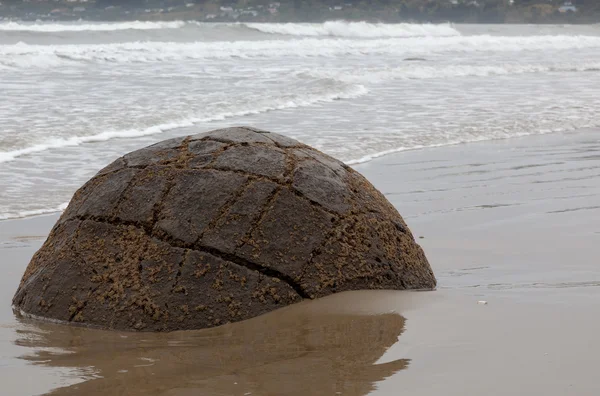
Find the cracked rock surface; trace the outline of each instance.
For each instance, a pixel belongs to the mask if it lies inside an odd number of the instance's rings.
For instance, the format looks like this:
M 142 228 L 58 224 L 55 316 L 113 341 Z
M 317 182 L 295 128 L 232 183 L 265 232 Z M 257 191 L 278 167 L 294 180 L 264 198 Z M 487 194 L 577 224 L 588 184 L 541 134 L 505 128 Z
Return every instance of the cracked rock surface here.
M 320 297 L 342 291 L 364 289 L 429 289 L 435 287 L 436 281 L 426 257 L 398 212 L 364 177 L 342 163 L 314 149 L 287 137 L 246 127 L 219 130 L 164 141 L 126 155 L 102 170 L 77 191 L 44 244 L 31 260 L 13 300 L 15 307 L 31 315 L 110 329 L 148 331 L 167 331 L 205 328 L 247 319 L 302 300 Z

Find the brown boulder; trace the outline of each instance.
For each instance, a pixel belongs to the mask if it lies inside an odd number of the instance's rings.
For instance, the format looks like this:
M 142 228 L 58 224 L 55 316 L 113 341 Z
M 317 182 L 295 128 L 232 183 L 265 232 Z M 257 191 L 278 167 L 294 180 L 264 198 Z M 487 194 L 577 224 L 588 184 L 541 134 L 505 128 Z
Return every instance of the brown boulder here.
M 315 298 L 346 290 L 369 289 L 432 289 L 436 281 L 426 257 L 395 208 L 362 176 L 342 163 L 312 148 L 284 136 L 244 127 L 219 130 L 165 141 L 128 154 L 109 165 L 78 190 L 46 241 L 30 262 L 13 301 L 15 307 L 26 314 L 105 328 L 156 331 L 205 328 L 246 319 L 309 298 Z

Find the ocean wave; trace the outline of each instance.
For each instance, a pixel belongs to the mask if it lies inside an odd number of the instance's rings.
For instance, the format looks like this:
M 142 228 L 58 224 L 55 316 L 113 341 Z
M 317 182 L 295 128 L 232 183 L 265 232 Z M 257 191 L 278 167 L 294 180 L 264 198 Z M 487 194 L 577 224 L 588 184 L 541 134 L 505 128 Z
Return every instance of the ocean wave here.
M 393 24 L 358 22 L 332 21 L 321 23 L 247 23 L 242 25 L 250 29 L 256 30 L 264 33 L 297 36 L 324 36 L 366 38 L 397 37 L 433 37 L 460 36 L 460 33 L 449 24 L 411 24 L 405 23 Z
M 196 42 L 188 43 L 166 42 L 135 42 L 104 44 L 60 45 L 33 45 L 22 43 L 7 45 L 0 45 L 0 65 L 16 68 L 27 67 L 54 67 L 62 63 L 76 65 L 82 62 L 119 63 L 167 62 L 172 61 L 187 60 L 240 58 L 245 59 L 263 58 L 364 56 L 376 54 L 395 56 L 426 56 L 431 54 L 486 52 L 506 52 L 562 50 L 593 48 L 600 48 L 600 37 L 592 36 L 542 36 L 520 37 L 470 36 L 456 36 L 458 37 L 393 38 L 365 40 L 337 39 L 316 39 L 247 41 L 225 42 Z
M 308 106 L 320 103 L 330 102 L 342 99 L 350 99 L 365 95 L 368 91 L 363 85 L 345 85 L 339 89 L 339 84 L 334 81 L 330 85 L 332 89 L 328 92 L 323 92 L 299 96 L 294 96 L 283 98 L 279 98 L 272 103 L 253 108 L 248 108 L 236 111 L 229 111 L 202 117 L 190 118 L 169 122 L 144 128 L 111 131 L 107 131 L 92 135 L 82 136 L 73 136 L 66 138 L 47 138 L 42 142 L 29 146 L 10 151 L 0 152 L 0 163 L 12 161 L 20 157 L 49 150 L 77 146 L 88 143 L 102 142 L 114 139 L 125 138 L 134 138 L 158 134 L 177 128 L 190 127 L 197 123 L 223 120 L 228 118 L 244 116 L 278 110 Z
M 72 23 L 68 24 L 62 23 L 21 23 L 12 21 L 10 22 L 0 23 L 0 31 L 42 32 L 72 32 L 95 31 L 141 30 L 174 29 L 184 27 L 187 22 L 180 21 L 160 22 L 138 21 L 111 23 L 86 23 L 78 24 Z

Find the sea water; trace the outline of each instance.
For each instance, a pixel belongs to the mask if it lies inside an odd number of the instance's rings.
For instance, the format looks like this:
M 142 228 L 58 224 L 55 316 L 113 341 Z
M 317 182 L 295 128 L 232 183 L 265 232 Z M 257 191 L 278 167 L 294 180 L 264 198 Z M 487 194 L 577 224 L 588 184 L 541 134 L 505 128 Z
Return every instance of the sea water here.
M 600 26 L 377 24 L 334 21 L 321 24 L 212 24 L 196 22 L 131 22 L 109 23 L 42 23 L 0 22 L 0 219 L 15 218 L 61 210 L 77 188 L 104 166 L 125 153 L 174 136 L 234 125 L 251 125 L 296 138 L 352 165 L 398 151 L 546 133 L 563 133 L 600 124 Z

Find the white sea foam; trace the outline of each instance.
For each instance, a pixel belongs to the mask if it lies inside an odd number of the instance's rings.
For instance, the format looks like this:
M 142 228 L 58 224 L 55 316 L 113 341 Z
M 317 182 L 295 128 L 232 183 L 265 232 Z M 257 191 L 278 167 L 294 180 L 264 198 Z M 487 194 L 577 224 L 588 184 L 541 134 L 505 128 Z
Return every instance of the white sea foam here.
M 17 31 L 40 32 L 73 32 L 96 31 L 138 30 L 173 29 L 181 28 L 187 24 L 182 21 L 159 22 L 137 21 L 114 23 L 73 23 L 69 24 L 61 23 L 32 23 L 14 22 L 10 22 L 0 23 L 0 31 Z
M 85 136 L 74 136 L 67 138 L 47 138 L 42 142 L 26 147 L 10 151 L 0 152 L 0 163 L 12 161 L 19 157 L 54 149 L 77 146 L 88 143 L 101 142 L 121 138 L 133 138 L 158 134 L 173 129 L 193 126 L 195 123 L 217 121 L 229 118 L 261 113 L 270 111 L 307 106 L 315 104 L 343 99 L 355 98 L 366 94 L 368 90 L 362 85 L 350 85 L 334 91 L 295 97 L 291 99 L 281 99 L 272 103 L 255 108 L 224 112 L 207 116 L 186 119 L 165 123 L 144 128 L 102 132 L 97 134 Z
M 537 135 L 542 135 L 554 133 L 571 131 L 579 128 L 573 128 L 565 125 L 560 128 L 541 130 L 528 130 L 517 132 L 513 131 L 510 133 L 494 133 L 475 136 L 467 134 L 461 135 L 434 143 L 433 141 L 426 144 L 413 143 L 407 146 L 400 146 L 385 150 L 372 152 L 361 157 L 349 159 L 344 161 L 347 165 L 357 165 L 373 161 L 378 158 L 405 151 L 412 150 L 426 149 L 450 146 L 468 143 L 472 143 L 488 141 L 500 140 Z
M 29 217 L 37 216 L 59 212 L 64 211 L 68 205 L 68 201 L 56 207 L 52 208 L 44 208 L 40 209 L 28 210 L 17 212 L 0 213 L 0 220 L 4 220 Z
M 510 138 L 507 136 L 501 136 L 497 137 L 491 136 L 477 136 L 479 137 L 460 136 L 460 137 L 437 143 L 419 144 L 415 144 L 408 146 L 401 146 L 385 150 L 372 152 L 361 157 L 347 160 L 343 162 L 348 165 L 357 165 L 373 161 L 378 158 L 405 151 L 439 147 L 450 146 L 459 144 L 470 143 L 493 140 L 500 140 Z M 525 133 L 518 136 L 523 136 L 535 134 L 542 134 L 540 133 L 533 132 L 529 133 Z
M 378 69 L 354 69 L 345 73 L 338 70 L 332 71 L 318 70 L 320 71 L 308 70 L 299 72 L 297 76 L 308 78 L 330 78 L 349 83 L 378 83 L 396 79 L 431 79 L 465 77 L 483 77 L 497 75 L 506 75 L 551 72 L 577 72 L 600 71 L 600 61 L 582 64 L 568 63 L 543 65 L 539 64 L 518 64 L 490 65 L 449 65 L 431 66 L 424 63 L 403 65 L 399 67 Z
M 399 37 L 433 37 L 458 36 L 461 34 L 449 24 L 409 24 L 405 23 L 395 24 L 371 23 L 363 22 L 329 21 L 322 23 L 248 23 L 243 25 L 251 29 L 257 30 L 265 33 L 298 36 L 328 36 L 362 38 Z
M 32 45 L 21 43 L 10 45 L 0 45 L 0 65 L 12 67 L 54 67 L 59 64 L 78 64 L 91 62 L 108 63 L 133 63 L 203 59 L 253 58 L 314 57 L 364 56 L 374 54 L 397 56 L 426 56 L 430 54 L 487 52 L 553 51 L 592 48 L 600 48 L 600 36 L 541 36 L 519 37 L 473 36 L 410 38 L 403 39 L 393 38 L 365 40 L 337 39 L 317 39 L 246 41 L 226 42 L 197 42 L 187 43 L 165 42 L 137 42 L 102 44 L 68 45 Z

